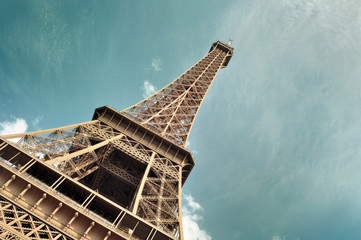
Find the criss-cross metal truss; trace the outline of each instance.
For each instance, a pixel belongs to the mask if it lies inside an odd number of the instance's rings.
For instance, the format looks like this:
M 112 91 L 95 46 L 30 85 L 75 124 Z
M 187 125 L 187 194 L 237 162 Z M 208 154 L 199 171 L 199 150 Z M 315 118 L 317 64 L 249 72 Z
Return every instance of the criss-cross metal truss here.
M 71 238 L 65 236 L 60 232 L 44 223 L 44 222 L 21 209 L 5 199 L 0 197 L 0 222 L 2 223 L 0 226 L 0 239 L 22 239 L 20 240 L 27 239 L 35 240 L 40 239 L 49 239 L 53 240 L 57 239 L 62 240 L 70 240 Z
M 143 239 L 154 240 L 183 239 L 182 227 L 181 200 L 182 187 L 194 165 L 192 154 L 184 146 L 194 119 L 207 91 L 219 69 L 226 66 L 231 58 L 233 49 L 225 44 L 216 41 L 206 56 L 179 78 L 152 96 L 132 107 L 120 112 L 106 106 L 96 109 L 92 121 L 58 128 L 26 133 L 8 135 L 0 137 L 0 239 L 101 239 L 105 240 L 120 239 Z
M 193 122 L 207 92 L 219 70 L 227 65 L 233 53 L 233 49 L 217 41 L 212 47 L 209 53 L 201 60 L 179 77 L 171 83 L 151 96 L 135 105 L 122 111 L 128 116 L 134 119 L 142 125 L 152 129 L 162 136 L 177 144 L 185 147 Z

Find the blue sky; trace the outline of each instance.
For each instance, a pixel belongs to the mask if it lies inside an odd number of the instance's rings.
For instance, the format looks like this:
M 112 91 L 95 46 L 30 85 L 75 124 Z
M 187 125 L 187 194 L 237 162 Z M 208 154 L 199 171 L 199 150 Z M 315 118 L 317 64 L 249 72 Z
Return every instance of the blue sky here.
M 0 9 L 0 133 L 51 128 L 90 120 L 95 108 L 105 105 L 121 110 L 130 106 L 169 83 L 204 56 L 213 42 L 219 40 L 226 42 L 232 37 L 235 54 L 227 68 L 221 70 L 208 94 L 193 126 L 188 148 L 193 151 L 196 165 L 184 187 L 184 207 L 186 239 L 307 240 L 361 239 L 361 176 L 358 172 L 361 168 L 361 3 L 357 0 L 323 0 L 163 1 L 1 1 Z

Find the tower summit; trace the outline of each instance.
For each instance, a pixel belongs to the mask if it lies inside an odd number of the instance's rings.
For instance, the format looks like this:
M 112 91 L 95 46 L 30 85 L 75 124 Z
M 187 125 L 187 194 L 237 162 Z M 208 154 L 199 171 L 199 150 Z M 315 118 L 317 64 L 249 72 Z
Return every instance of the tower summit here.
M 233 54 L 233 48 L 218 41 L 213 44 L 208 54 L 183 74 L 161 90 L 135 105 L 122 111 L 118 111 L 108 106 L 96 108 L 92 121 L 58 128 L 18 134 L 0 136 L 0 239 L 85 239 L 113 240 L 118 239 L 141 239 L 156 240 L 183 239 L 181 204 L 181 193 L 182 187 L 194 165 L 192 154 L 185 147 L 194 120 L 207 92 L 219 70 L 227 66 Z M 20 138 L 16 144 L 9 140 Z

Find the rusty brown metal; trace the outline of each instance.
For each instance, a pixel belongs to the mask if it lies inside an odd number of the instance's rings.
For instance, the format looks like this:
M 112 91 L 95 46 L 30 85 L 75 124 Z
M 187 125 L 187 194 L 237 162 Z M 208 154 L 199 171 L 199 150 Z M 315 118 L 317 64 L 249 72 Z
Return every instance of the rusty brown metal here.
M 151 239 L 156 240 L 183 239 L 181 204 L 181 195 L 182 187 L 194 165 L 193 155 L 185 147 L 193 122 L 207 92 L 219 70 L 227 65 L 233 54 L 233 47 L 216 41 L 207 55 L 173 82 L 148 98 L 133 106 L 122 111 L 118 111 L 107 106 L 96 109 L 92 121 L 48 130 L 0 136 L 0 239 L 58 239 L 62 240 L 75 239 Z M 16 144 L 10 140 L 19 138 Z
M 138 122 L 142 125 L 150 128 L 171 141 L 185 147 L 193 122 L 207 92 L 219 70 L 227 65 L 230 58 L 233 54 L 233 48 L 220 42 L 217 42 L 212 45 L 210 52 L 201 60 L 189 69 L 183 74 L 171 83 L 151 96 L 135 105 L 122 111 L 124 113 Z

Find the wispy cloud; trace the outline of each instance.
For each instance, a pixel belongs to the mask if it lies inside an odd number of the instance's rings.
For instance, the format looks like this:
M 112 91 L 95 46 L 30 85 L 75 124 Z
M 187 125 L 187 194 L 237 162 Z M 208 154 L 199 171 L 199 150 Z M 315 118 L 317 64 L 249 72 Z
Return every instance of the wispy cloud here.
M 278 235 L 274 235 L 272 238 L 272 240 L 285 240 L 285 238 L 283 238 Z
M 186 148 L 190 150 L 192 150 L 190 151 L 194 154 L 198 154 L 199 152 L 198 151 L 194 149 L 190 149 L 191 143 L 189 140 L 186 142 Z
M 49 71 L 54 70 L 57 75 L 61 75 L 63 70 L 63 65 L 67 56 L 70 54 L 70 41 L 71 37 L 67 30 L 68 26 L 62 17 L 56 4 L 54 4 L 44 1 L 41 1 L 32 3 L 32 10 L 34 13 L 34 21 L 39 24 L 34 30 L 37 34 L 32 35 L 34 38 L 34 48 L 36 52 L 41 58 L 46 65 L 43 71 Z M 39 27 L 40 31 L 36 32 Z M 68 57 L 68 61 L 70 60 Z
M 227 136 L 227 141 L 218 141 L 203 154 L 207 159 L 207 167 L 201 166 L 206 175 L 202 180 L 212 187 L 205 191 L 214 205 L 223 204 L 235 229 L 243 228 L 239 239 L 313 239 L 331 239 L 341 235 L 343 239 L 356 239 L 361 234 L 361 230 L 351 227 L 360 218 L 358 213 L 361 208 L 359 185 L 361 178 L 357 171 L 361 166 L 361 127 L 360 123 L 361 69 L 361 36 L 360 19 L 361 2 L 354 0 L 266 0 L 242 1 L 232 6 L 224 16 L 218 36 L 231 36 L 234 40 L 235 53 L 228 66 L 215 81 L 225 80 L 215 90 L 212 110 L 218 114 L 214 121 L 223 121 L 216 133 L 215 125 L 205 121 L 204 128 L 212 129 L 212 136 Z M 215 239 L 230 229 L 219 225 L 217 212 L 210 211 L 207 226 L 219 227 L 214 234 Z M 220 169 L 211 170 L 222 155 L 217 153 L 221 151 L 226 160 Z M 227 101 L 218 98 L 223 94 Z M 211 179 L 216 173 L 219 178 Z M 233 150 L 224 155 L 229 148 Z
M 28 127 L 28 126 L 25 120 L 21 118 L 15 118 L 14 116 L 13 121 L 6 121 L 0 122 L 0 136 L 3 135 L 11 134 L 27 132 L 26 131 Z M 20 139 L 18 138 L 14 139 L 10 139 L 11 141 L 16 142 Z
M 193 150 L 190 151 L 194 154 L 198 154 L 199 152 L 198 151 L 193 149 Z
M 155 71 L 159 71 L 161 70 L 162 62 L 159 58 L 156 58 L 152 60 L 152 64 L 151 65 Z
M 282 237 L 279 235 L 274 235 L 272 238 L 272 240 L 287 240 L 286 237 Z M 301 240 L 298 238 L 296 238 L 296 240 Z
M 203 219 L 202 215 L 203 209 L 201 205 L 197 202 L 194 199 L 190 194 L 185 194 L 183 197 L 183 209 L 182 207 L 183 224 L 184 238 L 188 240 L 210 240 L 212 239 L 210 235 L 204 230 L 200 228 L 199 222 Z
M 39 125 L 40 121 L 45 117 L 41 115 L 40 117 L 40 115 L 36 117 L 32 122 L 32 126 L 37 130 L 41 129 L 39 127 Z
M 143 91 L 143 97 L 146 98 L 155 93 L 156 92 L 155 87 L 155 86 L 148 81 L 147 80 L 145 81 L 144 82 L 142 87 Z

